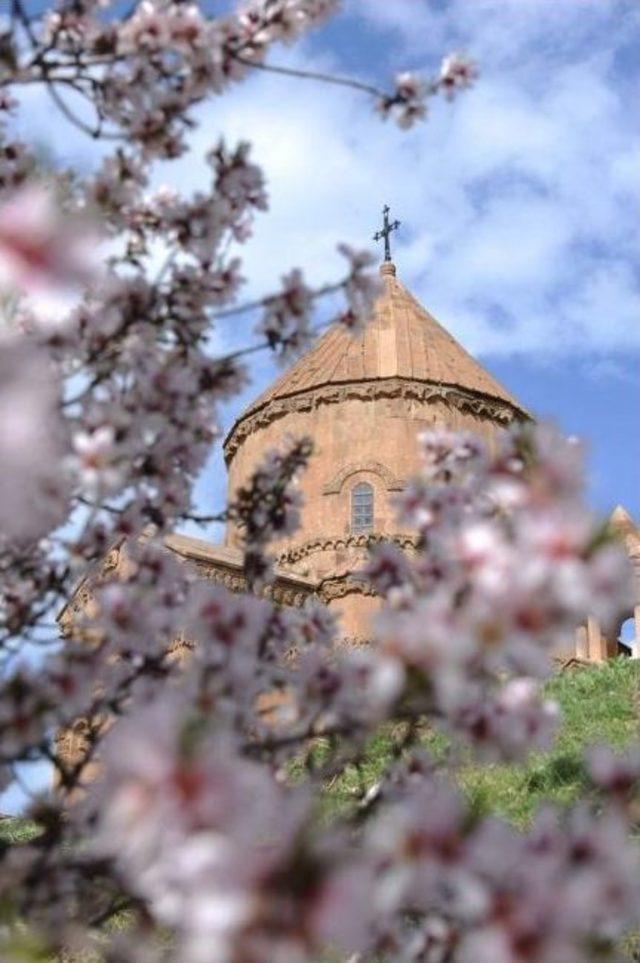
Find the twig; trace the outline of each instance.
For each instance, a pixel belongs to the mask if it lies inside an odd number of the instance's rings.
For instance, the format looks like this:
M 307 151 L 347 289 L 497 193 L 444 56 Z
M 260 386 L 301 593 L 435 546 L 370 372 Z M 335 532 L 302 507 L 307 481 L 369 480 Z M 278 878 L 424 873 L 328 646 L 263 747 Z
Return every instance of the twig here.
M 12 16 L 20 22 L 28 38 L 31 45 L 34 49 L 38 47 L 38 41 L 33 31 L 32 25 L 31 21 L 23 7 L 22 0 L 12 0 Z
M 87 134 L 93 139 L 97 139 L 115 141 L 121 141 L 125 140 L 123 135 L 112 132 L 103 132 L 100 120 L 96 127 L 91 126 L 77 116 L 69 107 L 56 89 L 55 84 L 61 81 L 53 81 L 45 76 L 44 82 L 49 93 L 54 102 L 66 119 L 78 129 Z M 74 90 L 78 89 L 72 84 L 71 84 Z
M 386 92 L 370 84 L 350 78 L 314 71 L 305 70 L 264 63 L 256 62 L 246 58 L 239 54 L 233 54 L 234 59 L 246 66 L 263 71 L 291 77 L 347 87 L 367 93 L 377 98 L 384 98 L 388 96 Z

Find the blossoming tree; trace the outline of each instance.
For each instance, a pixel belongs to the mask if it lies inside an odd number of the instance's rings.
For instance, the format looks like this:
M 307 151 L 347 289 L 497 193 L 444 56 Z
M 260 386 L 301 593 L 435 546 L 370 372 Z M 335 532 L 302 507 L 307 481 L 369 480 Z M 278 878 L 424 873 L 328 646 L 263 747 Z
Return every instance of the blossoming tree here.
M 450 54 L 432 81 L 403 73 L 388 92 L 355 80 L 281 68 L 269 59 L 273 46 L 296 38 L 334 13 L 335 0 L 248 0 L 223 16 L 177 0 L 145 0 L 125 11 L 96 0 L 59 0 L 54 9 L 12 0 L 0 34 L 0 274 L 3 319 L 0 360 L 0 777 L 4 788 L 20 780 L 24 765 L 48 760 L 57 787 L 32 799 L 33 838 L 1 848 L 2 959 L 90 959 L 200 963 L 300 963 L 333 959 L 485 963 L 570 963 L 615 957 L 617 937 L 638 917 L 638 854 L 630 839 L 640 759 L 600 749 L 590 757 L 593 799 L 571 811 L 543 810 L 527 833 L 472 813 L 442 766 L 420 748 L 420 724 L 426 718 L 482 759 L 519 759 L 552 740 L 558 710 L 540 695 L 552 647 L 590 613 L 606 622 L 626 606 L 628 581 L 624 558 L 581 500 L 580 451 L 548 429 L 526 427 L 504 437 L 498 452 L 488 452 L 477 439 L 439 431 L 422 437 L 423 471 L 398 499 L 398 513 L 420 535 L 415 558 L 386 545 L 376 549 L 365 574 L 386 601 L 367 650 L 345 651 L 334 645 L 335 625 L 320 603 L 283 611 L 259 594 L 269 575 L 268 541 L 296 526 L 298 507 L 291 483 L 310 455 L 310 441 L 300 438 L 269 457 L 229 509 L 244 534 L 250 595 L 236 596 L 195 578 L 163 549 L 163 534 L 196 515 L 192 487 L 217 437 L 216 408 L 244 384 L 243 355 L 258 349 L 286 358 L 310 338 L 316 299 L 342 292 L 345 303 L 335 323 L 362 324 L 375 291 L 367 254 L 344 247 L 346 276 L 316 291 L 295 266 L 262 301 L 242 305 L 240 248 L 267 202 L 263 176 L 245 143 L 214 142 L 209 153 L 210 189 L 189 197 L 149 190 L 153 164 L 188 152 L 195 105 L 222 95 L 257 69 L 355 87 L 403 127 L 424 117 L 430 96 L 450 97 L 475 79 L 472 62 Z M 12 120 L 24 90 L 39 84 L 68 122 L 105 146 L 100 168 L 90 174 L 44 167 L 33 147 L 15 138 Z M 381 726 L 392 727 L 397 748 L 382 778 L 346 810 L 328 814 L 319 803 L 323 787 L 350 766 L 359 768 L 367 742 Z M 88 641 L 60 640 L 54 618 L 79 577 L 120 539 L 128 538 L 128 571 L 96 586 L 92 608 L 78 617 Z M 210 333 L 247 309 L 256 313 L 254 340 L 229 356 L 215 355 Z M 61 754 L 55 735 L 84 719 L 86 747 L 79 760 Z M 192 644 L 188 659 L 174 658 L 180 636 Z M 86 254 L 98 246 L 107 253 L 100 269 Z

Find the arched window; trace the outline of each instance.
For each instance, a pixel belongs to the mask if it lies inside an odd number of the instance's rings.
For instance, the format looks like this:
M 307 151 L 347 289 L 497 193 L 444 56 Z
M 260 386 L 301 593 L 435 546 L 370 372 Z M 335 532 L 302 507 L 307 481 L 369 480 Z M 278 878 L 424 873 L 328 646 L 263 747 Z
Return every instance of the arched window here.
M 351 529 L 355 532 L 364 532 L 371 531 L 373 527 L 374 511 L 374 495 L 372 486 L 367 483 L 362 482 L 354 486 L 351 495 Z

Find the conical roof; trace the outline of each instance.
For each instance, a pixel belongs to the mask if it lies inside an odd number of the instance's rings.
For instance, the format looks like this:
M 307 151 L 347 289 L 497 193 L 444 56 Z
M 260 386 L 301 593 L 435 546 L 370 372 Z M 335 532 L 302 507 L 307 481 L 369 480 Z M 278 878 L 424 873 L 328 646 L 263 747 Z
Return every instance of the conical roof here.
M 510 410 L 510 417 L 527 418 L 528 414 L 506 388 L 475 360 L 410 293 L 397 278 L 395 267 L 390 261 L 381 265 L 382 290 L 375 304 L 372 317 L 360 333 L 354 334 L 343 326 L 335 325 L 328 329 L 302 357 L 288 369 L 241 414 L 226 439 L 225 446 L 228 457 L 237 443 L 239 427 L 257 413 L 284 404 L 286 399 L 307 394 L 323 387 L 357 383 L 362 384 L 389 379 L 397 379 L 457 389 L 480 399 L 491 400 Z
M 423 308 L 396 277 L 394 264 L 386 261 L 381 268 L 383 290 L 376 303 L 373 317 L 356 336 L 341 326 L 334 326 L 318 339 L 314 346 L 252 403 L 246 413 L 256 410 L 273 399 L 310 390 L 322 385 L 396 377 L 455 386 L 505 401 L 522 411 L 516 399 L 457 342 L 428 311 Z

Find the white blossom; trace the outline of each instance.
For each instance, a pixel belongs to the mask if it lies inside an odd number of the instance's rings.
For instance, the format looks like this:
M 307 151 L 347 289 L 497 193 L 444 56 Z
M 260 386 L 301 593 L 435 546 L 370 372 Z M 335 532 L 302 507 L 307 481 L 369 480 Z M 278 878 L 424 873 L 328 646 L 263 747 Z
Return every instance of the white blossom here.
M 448 99 L 452 99 L 459 91 L 466 89 L 473 85 L 478 76 L 478 69 L 476 63 L 466 55 L 459 53 L 454 53 L 445 57 L 442 62 L 440 73 L 437 83 Z

